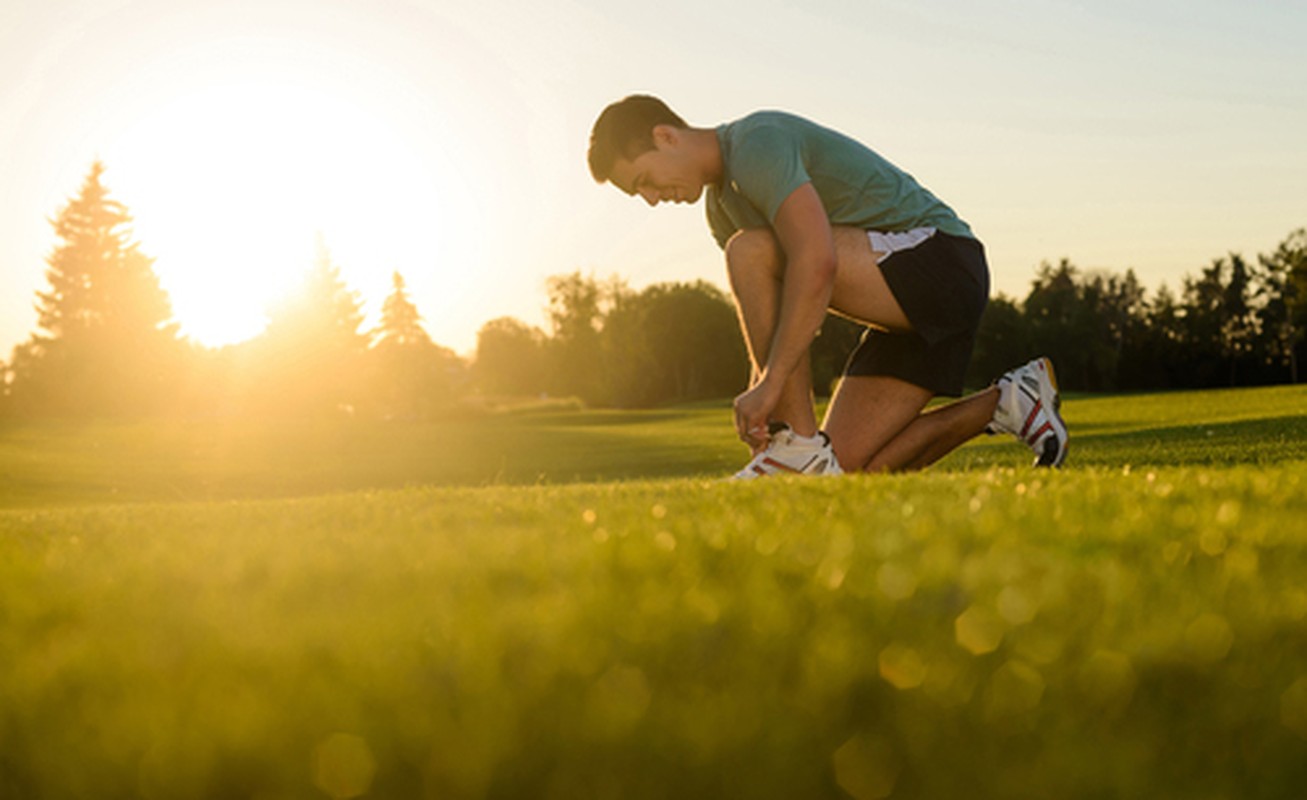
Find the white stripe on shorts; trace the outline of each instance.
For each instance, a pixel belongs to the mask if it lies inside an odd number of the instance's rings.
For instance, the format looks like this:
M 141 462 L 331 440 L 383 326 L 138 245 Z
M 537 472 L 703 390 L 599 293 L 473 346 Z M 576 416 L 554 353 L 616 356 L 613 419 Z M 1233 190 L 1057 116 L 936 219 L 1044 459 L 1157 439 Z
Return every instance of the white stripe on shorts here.
M 893 253 L 913 248 L 931 238 L 937 231 L 932 227 L 921 227 L 902 232 L 883 233 L 869 230 L 867 233 L 872 250 L 878 255 L 877 264 L 881 263 Z

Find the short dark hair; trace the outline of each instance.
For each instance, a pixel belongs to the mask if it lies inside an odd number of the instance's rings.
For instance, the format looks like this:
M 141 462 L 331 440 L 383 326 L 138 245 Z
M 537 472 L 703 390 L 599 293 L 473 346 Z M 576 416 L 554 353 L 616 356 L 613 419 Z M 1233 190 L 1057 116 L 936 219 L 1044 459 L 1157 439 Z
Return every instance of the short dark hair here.
M 665 124 L 684 129 L 689 127 L 685 121 L 658 98 L 647 95 L 631 95 L 606 107 L 596 120 L 592 130 L 588 157 L 590 170 L 596 182 L 603 183 L 610 178 L 612 169 L 618 158 L 632 160 L 643 153 L 654 149 L 653 128 L 658 125 Z

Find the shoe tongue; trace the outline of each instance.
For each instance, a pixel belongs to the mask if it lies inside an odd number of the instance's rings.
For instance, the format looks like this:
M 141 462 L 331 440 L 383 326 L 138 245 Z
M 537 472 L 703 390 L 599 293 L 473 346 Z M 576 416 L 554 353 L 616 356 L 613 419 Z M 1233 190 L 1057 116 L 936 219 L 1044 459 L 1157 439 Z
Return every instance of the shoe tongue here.
M 769 439 L 771 444 L 776 446 L 787 447 L 795 444 L 798 436 L 786 423 L 769 423 Z

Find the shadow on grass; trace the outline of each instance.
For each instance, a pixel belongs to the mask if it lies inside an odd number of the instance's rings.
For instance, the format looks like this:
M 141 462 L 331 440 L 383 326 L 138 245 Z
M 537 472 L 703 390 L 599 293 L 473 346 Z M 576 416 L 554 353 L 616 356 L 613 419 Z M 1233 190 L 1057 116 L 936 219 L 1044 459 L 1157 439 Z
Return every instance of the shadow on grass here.
M 1294 415 L 1241 421 L 1156 428 L 1106 435 L 1085 437 L 1079 442 L 1081 458 L 1091 463 L 1204 466 L 1267 465 L 1307 459 L 1307 415 Z
M 1144 428 L 1112 433 L 1091 433 L 1106 426 L 1070 424 L 1071 447 L 1065 467 L 1118 467 L 1126 465 L 1173 466 L 1216 466 L 1271 465 L 1307 459 L 1307 415 L 1289 415 L 1277 417 L 1228 422 Z M 997 465 L 1006 466 L 1029 463 L 1028 452 L 1014 445 L 1009 437 L 995 437 L 959 451 L 945 462 L 950 469 L 972 469 Z

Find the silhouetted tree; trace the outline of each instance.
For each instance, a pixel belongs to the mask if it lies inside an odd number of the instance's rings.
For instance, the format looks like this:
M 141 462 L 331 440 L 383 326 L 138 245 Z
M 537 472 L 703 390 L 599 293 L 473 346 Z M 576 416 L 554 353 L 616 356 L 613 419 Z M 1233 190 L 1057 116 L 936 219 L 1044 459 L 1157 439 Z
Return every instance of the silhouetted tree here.
M 1077 316 L 1079 330 L 1087 348 L 1087 371 L 1085 388 L 1090 390 L 1113 391 L 1122 388 L 1123 363 L 1133 356 L 1136 348 L 1142 344 L 1143 330 L 1147 324 L 1147 306 L 1144 289 L 1131 269 L 1123 276 L 1100 270 L 1086 276 L 1081 285 L 1081 311 Z
M 324 243 L 319 239 L 316 257 L 299 290 L 271 311 L 267 328 L 251 345 L 250 359 L 256 379 L 253 393 L 258 406 L 275 413 L 326 414 L 351 411 L 363 397 L 363 356 L 369 340 L 359 329 L 363 320 L 360 296 L 345 284 Z
M 1305 356 L 1304 346 L 1307 335 L 1307 228 L 1293 231 L 1271 254 L 1259 256 L 1261 273 L 1257 295 L 1260 305 L 1261 330 L 1264 338 L 1263 361 L 1270 366 L 1287 369 L 1289 382 L 1299 383 L 1301 365 Z
M 132 219 L 125 206 L 112 198 L 102 180 L 104 164 L 95 161 L 79 192 L 51 222 L 59 241 L 47 260 L 49 290 L 37 293 L 38 326 L 42 331 L 17 348 L 6 372 L 10 409 L 19 413 L 62 415 L 137 415 L 160 410 L 172 401 L 182 353 L 169 300 L 153 270 L 153 259 L 144 255 L 130 233 Z
M 1224 296 L 1221 274 L 1221 261 L 1217 260 L 1202 270 L 1198 276 L 1186 276 L 1183 281 L 1180 299 L 1180 313 L 1187 359 L 1193 366 L 1187 385 L 1208 387 L 1218 385 L 1223 371 L 1221 367 L 1222 353 L 1221 331 L 1224 324 L 1222 307 Z
M 432 340 L 422 324 L 422 316 L 409 296 L 402 275 L 397 271 L 392 274 L 392 290 L 383 302 L 380 324 L 373 334 L 373 347 L 387 346 L 396 347 L 422 347 L 433 344 Z
M 1229 258 L 1217 258 L 1196 277 L 1186 277 L 1181 303 L 1184 320 L 1185 343 L 1194 367 L 1192 385 L 1202 387 L 1237 384 L 1239 364 L 1247 358 L 1255 335 L 1257 321 L 1250 304 L 1251 280 L 1247 264 L 1240 256 L 1232 254 Z
M 1032 342 L 1044 354 L 1050 356 L 1057 365 L 1058 378 L 1069 387 L 1084 389 L 1089 382 L 1089 353 L 1085 350 L 1086 339 L 1085 322 L 1087 317 L 1079 284 L 1079 271 L 1065 258 L 1055 267 L 1047 263 L 1041 264 L 1024 305 Z
M 1241 365 L 1250 358 L 1257 336 L 1259 323 L 1252 306 L 1253 278 L 1251 268 L 1239 254 L 1231 254 L 1229 258 L 1229 278 L 1224 287 L 1223 298 L 1222 352 L 1229 365 L 1229 386 L 1238 385 L 1238 372 Z
M 1118 383 L 1116 388 L 1127 390 L 1164 389 L 1183 385 L 1188 366 L 1182 313 L 1174 294 L 1166 285 L 1161 285 L 1151 300 L 1142 295 L 1138 318 L 1134 323 L 1135 327 L 1126 335 L 1118 368 Z
M 1122 276 L 1102 269 L 1083 274 L 1065 258 L 1055 267 L 1043 263 L 1021 310 L 1024 326 L 1011 317 L 1013 310 L 991 302 L 992 314 L 1007 316 L 1005 326 L 1011 339 L 1020 339 L 1022 347 L 1008 347 L 992 366 L 1005 363 L 1004 369 L 1040 353 L 1050 356 L 1057 366 L 1059 380 L 1065 388 L 1088 391 L 1111 391 L 1127 386 L 1138 371 L 1131 361 L 1147 346 L 1148 308 L 1145 291 L 1131 269 Z M 976 349 L 988 359 L 993 329 L 984 319 Z
M 1012 367 L 1025 362 L 1041 353 L 1033 344 L 1029 323 L 1019 302 L 1001 293 L 989 301 L 982 316 L 971 363 L 968 371 L 967 384 L 974 388 L 986 386 Z
M 392 277 L 392 291 L 383 302 L 380 324 L 372 334 L 373 343 L 368 356 L 368 395 L 375 412 L 386 418 L 425 418 L 449 409 L 461 396 L 464 383 L 464 365 L 454 352 L 434 343 L 422 325 L 421 316 L 408 294 L 402 276 L 396 271 Z

